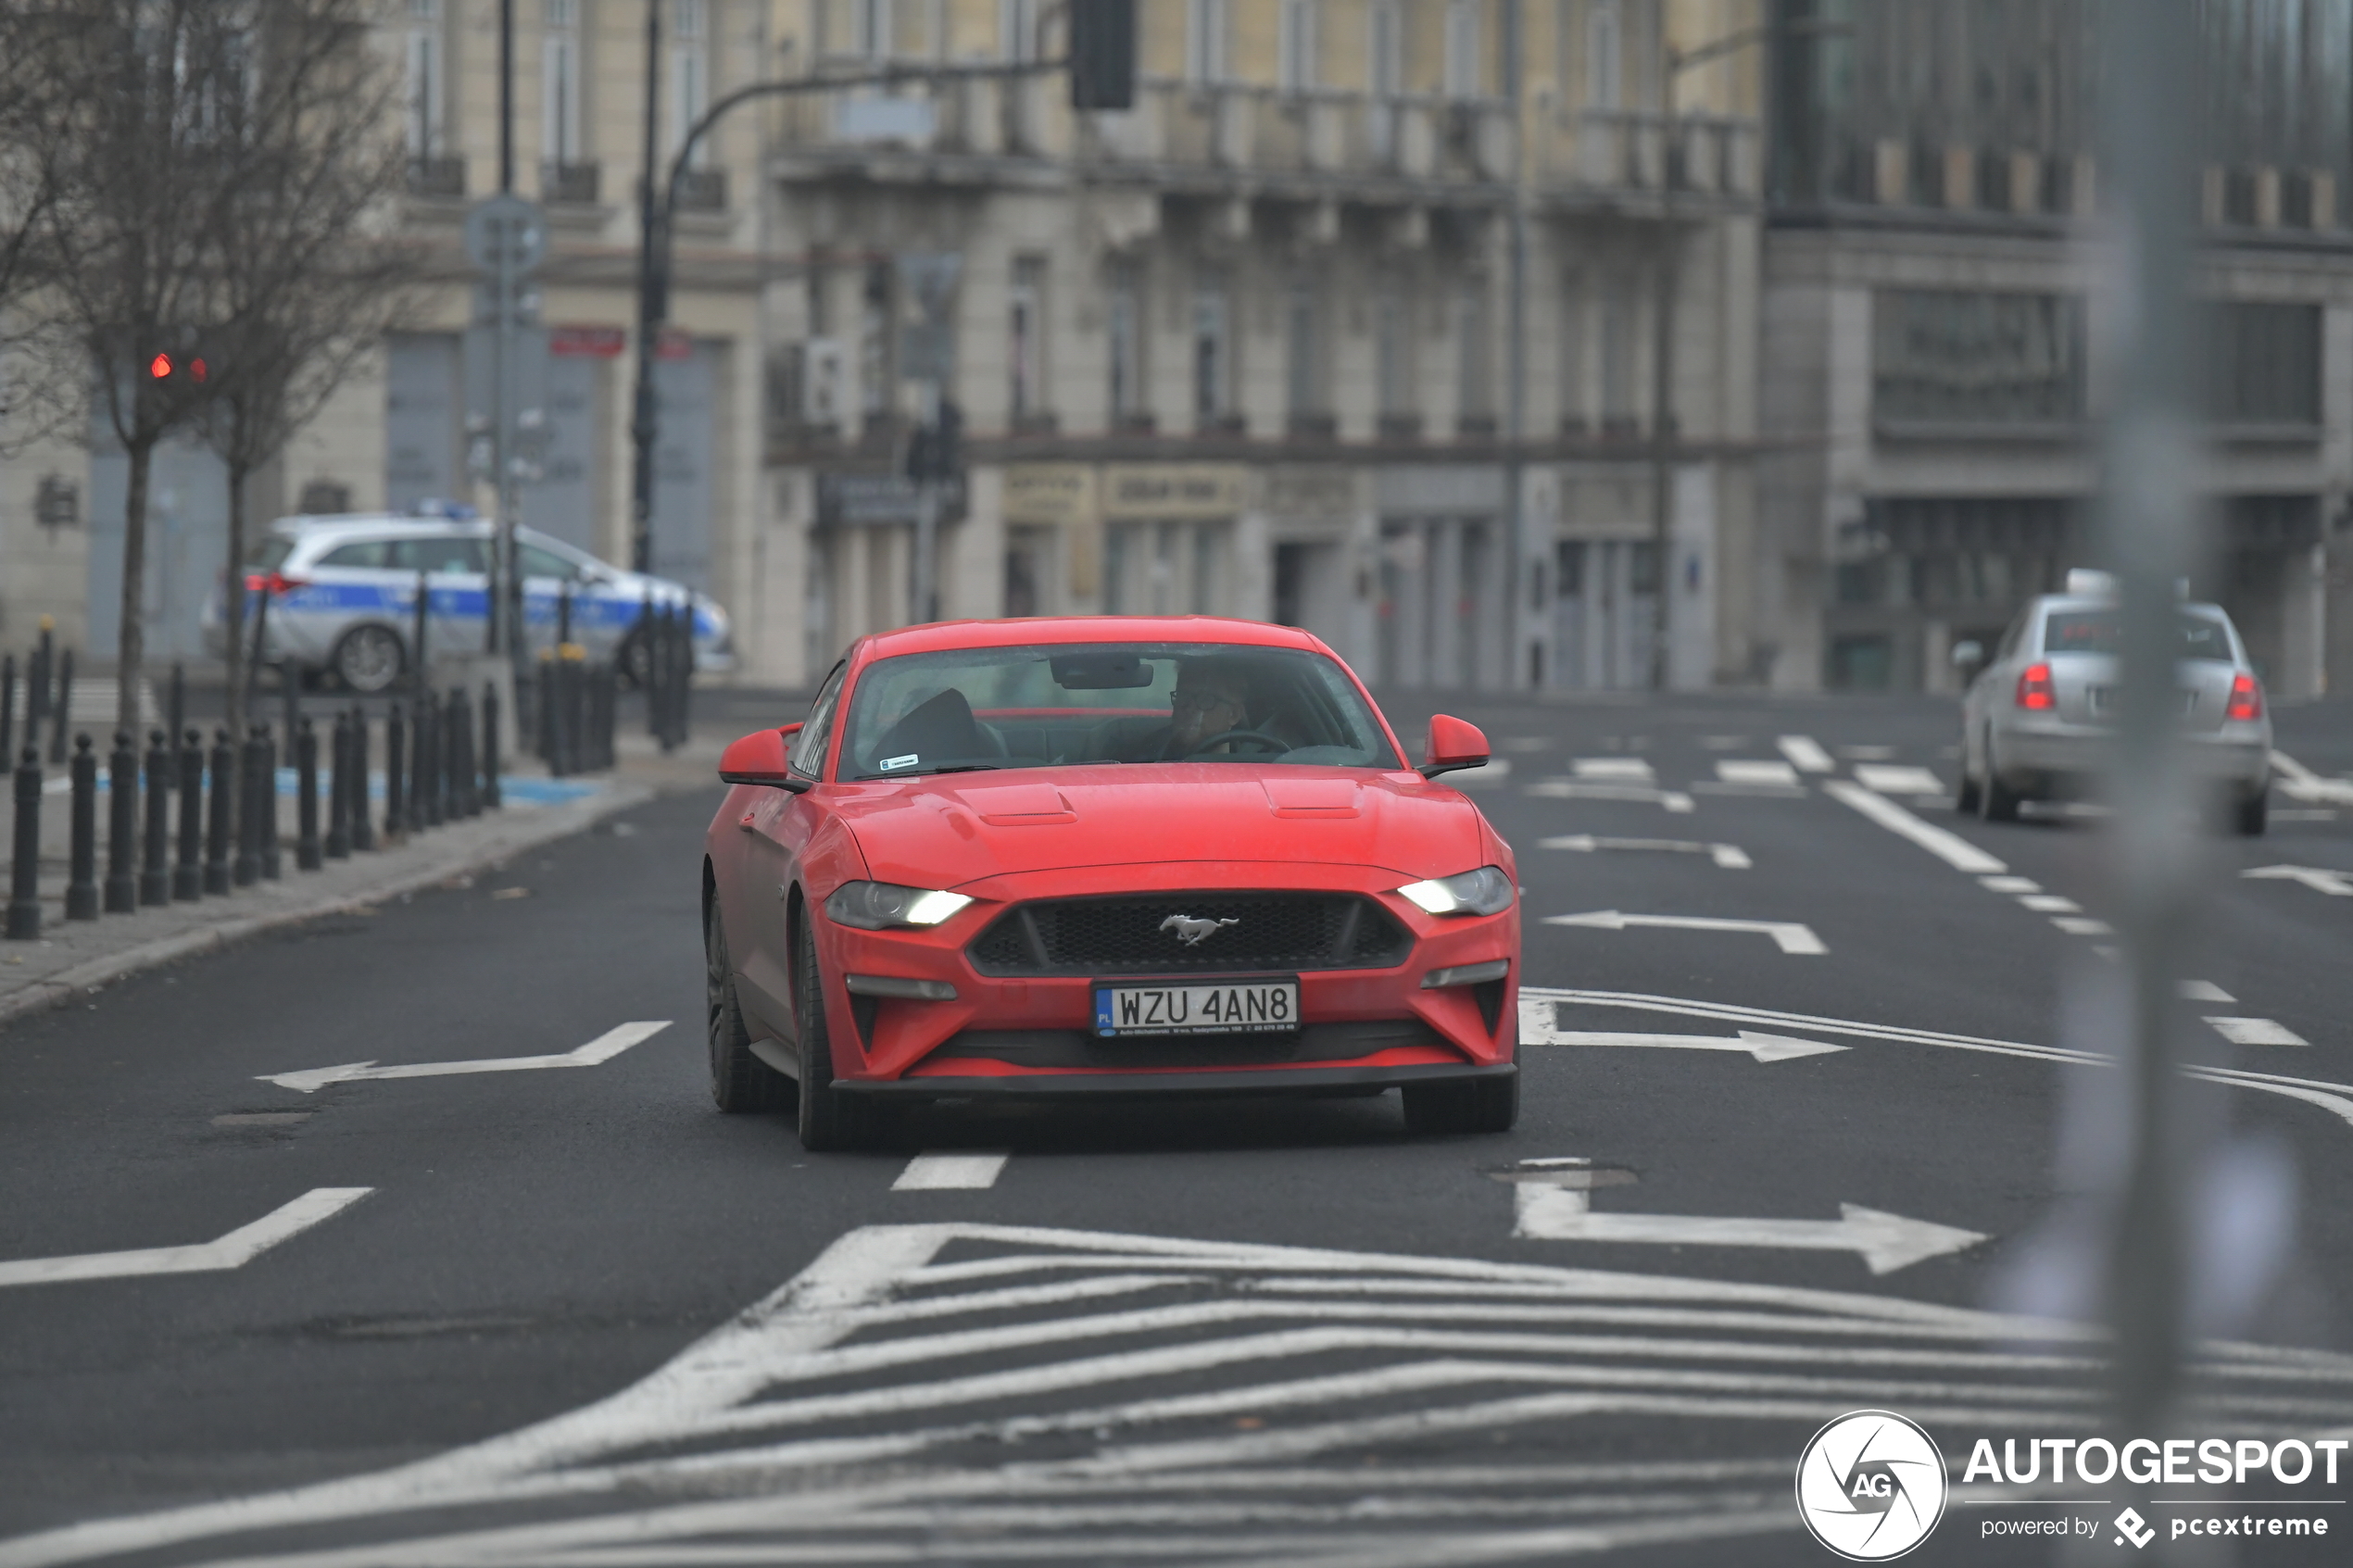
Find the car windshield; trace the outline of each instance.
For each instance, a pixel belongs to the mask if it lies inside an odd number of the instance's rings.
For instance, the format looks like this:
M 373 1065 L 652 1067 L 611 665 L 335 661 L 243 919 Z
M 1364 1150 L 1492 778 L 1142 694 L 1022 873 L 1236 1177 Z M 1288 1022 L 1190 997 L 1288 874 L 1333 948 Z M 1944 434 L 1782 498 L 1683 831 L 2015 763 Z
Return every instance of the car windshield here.
M 2116 610 L 2054 611 L 2047 619 L 2044 638 L 2045 654 L 2082 653 L 2113 655 L 2119 651 L 2121 623 Z M 2183 659 L 2235 663 L 2229 632 L 2220 621 L 2208 616 L 2183 613 L 2176 620 L 2180 641 L 2176 654 Z
M 296 540 L 282 534 L 269 533 L 248 546 L 245 564 L 251 571 L 264 573 L 275 571 L 283 564 L 295 547 Z
M 882 659 L 862 671 L 853 692 L 840 777 L 869 779 L 963 770 L 1001 770 L 1108 763 L 1239 762 L 1389 769 L 1401 765 L 1368 702 L 1334 659 L 1309 651 L 1232 645 L 1134 643 L 961 649 Z

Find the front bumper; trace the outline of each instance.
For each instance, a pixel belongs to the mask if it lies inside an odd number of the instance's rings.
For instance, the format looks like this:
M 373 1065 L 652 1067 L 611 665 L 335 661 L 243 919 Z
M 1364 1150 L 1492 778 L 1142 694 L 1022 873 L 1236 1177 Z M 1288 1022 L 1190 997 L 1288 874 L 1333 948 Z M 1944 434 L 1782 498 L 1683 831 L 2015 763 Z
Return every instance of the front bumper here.
M 1372 868 L 1312 864 L 1173 862 L 1006 875 L 959 888 L 975 900 L 938 928 L 871 932 L 832 923 L 809 901 L 824 972 L 828 1024 L 841 1088 L 938 1097 L 984 1094 L 1314 1092 L 1488 1073 L 1514 1063 L 1519 959 L 1518 907 L 1491 917 L 1431 917 L 1393 892 L 1411 878 Z M 1049 898 L 1266 890 L 1358 894 L 1377 901 L 1413 938 L 1402 960 L 1385 968 L 1283 971 L 1298 978 L 1302 1028 L 1291 1035 L 1099 1039 L 1092 1032 L 1094 982 L 1115 974 L 983 975 L 964 951 L 1010 905 Z M 952 1001 L 849 995 L 849 974 L 942 982 L 955 988 Z M 1503 960 L 1510 966 L 1500 983 L 1423 988 L 1430 972 Z
M 896 1080 L 836 1079 L 834 1088 L 893 1099 L 1056 1098 L 1079 1095 L 1094 1098 L 1167 1098 L 1225 1097 L 1240 1094 L 1306 1098 L 1384 1089 L 1410 1085 L 1516 1076 L 1516 1063 L 1367 1065 L 1248 1071 L 1073 1073 L 965 1077 L 930 1075 Z

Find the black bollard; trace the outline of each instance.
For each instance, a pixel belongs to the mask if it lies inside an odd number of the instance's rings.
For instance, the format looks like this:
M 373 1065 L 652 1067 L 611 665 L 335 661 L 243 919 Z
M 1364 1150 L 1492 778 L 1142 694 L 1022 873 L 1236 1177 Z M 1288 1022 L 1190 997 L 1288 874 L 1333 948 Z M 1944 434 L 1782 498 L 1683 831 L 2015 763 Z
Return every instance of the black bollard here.
M 174 901 L 194 901 L 203 895 L 202 859 L 204 757 L 199 732 L 192 728 L 182 731 L 182 741 L 175 765 L 180 799 L 178 853 L 171 888 Z
M 208 820 L 202 885 L 205 896 L 218 896 L 231 893 L 233 885 L 232 844 L 236 823 L 242 821 L 241 797 L 237 784 L 238 754 L 224 727 L 216 729 L 214 744 L 210 751 Z
M 76 736 L 76 750 L 70 765 L 71 808 L 69 825 L 69 880 L 65 909 L 68 920 L 97 920 L 101 908 L 96 872 L 96 815 L 95 801 L 98 762 L 88 735 Z
M 108 763 L 109 792 L 107 872 L 104 886 L 104 907 L 107 913 L 135 912 L 138 904 L 137 847 L 139 760 L 130 734 L 118 730 Z
M 58 655 L 56 694 L 51 707 L 52 729 L 49 761 L 54 765 L 63 764 L 66 758 L 66 739 L 69 717 L 70 695 L 73 678 L 73 654 L 71 648 L 65 648 Z
M 351 747 L 353 778 L 348 809 L 351 845 L 355 852 L 371 852 L 376 847 L 375 831 L 371 821 L 371 738 L 368 717 L 364 707 L 355 705 L 352 713 L 352 735 Z
M 429 630 L 430 591 L 428 574 L 422 569 L 418 573 L 414 599 L 414 618 L 412 633 L 413 684 L 421 707 L 423 698 L 430 689 L 428 633 Z
M 554 658 L 552 650 L 541 650 L 534 671 L 535 723 L 535 748 L 537 755 L 552 774 L 560 776 L 555 736 L 556 705 L 554 698 Z
M 41 912 L 38 896 L 39 821 L 43 792 L 42 772 L 37 747 L 27 744 L 14 771 L 13 807 L 14 815 L 10 893 L 6 917 L 5 938 L 10 940 L 37 940 L 41 927 Z
M 442 746 L 442 721 L 438 701 L 430 691 L 423 696 L 417 719 L 414 769 L 416 780 L 412 803 L 412 821 L 422 829 L 442 826 L 444 811 L 440 754 Z
M 625 643 L 623 649 L 632 661 L 631 675 L 645 698 L 647 710 L 647 732 L 649 738 L 658 736 L 658 708 L 656 694 L 659 658 L 657 650 L 655 610 L 652 596 L 648 589 L 643 600 L 636 630 L 634 635 L 634 650 Z
M 168 699 L 166 737 L 170 755 L 171 778 L 176 786 L 179 759 L 176 741 L 185 731 L 185 683 L 183 663 L 176 660 L 172 666 Z
M 262 746 L 263 767 L 260 790 L 262 876 L 267 880 L 278 880 L 282 875 L 280 847 L 277 773 L 280 755 L 277 742 L 269 726 L 265 724 L 257 728 Z
M 144 907 L 166 905 L 171 900 L 170 843 L 172 757 L 166 732 L 158 728 L 151 731 L 150 743 L 145 758 L 146 805 L 138 901 Z
M 281 690 L 283 717 L 280 733 L 286 736 L 289 749 L 294 746 L 293 737 L 296 734 L 300 714 L 300 671 L 290 652 L 280 665 Z
M 384 840 L 387 847 L 403 842 L 409 829 L 406 800 L 405 717 L 399 705 L 396 702 L 389 707 L 386 723 L 386 800 L 384 817 Z
M 237 770 L 238 792 L 237 838 L 233 874 L 235 886 L 254 886 L 262 877 L 262 836 L 260 794 L 263 761 L 258 725 L 250 729 L 238 747 Z
M 483 804 L 490 809 L 501 809 L 502 800 L 499 778 L 500 762 L 499 741 L 500 707 L 496 683 L 485 682 L 482 700 Z
M 448 767 L 450 801 L 447 813 L 454 819 L 466 819 L 477 814 L 472 741 L 470 720 L 471 705 L 463 687 L 452 687 L 446 709 L 449 736 Z
M 297 778 L 297 814 L 296 869 L 315 872 L 324 865 L 319 828 L 318 775 L 318 737 L 309 719 L 299 718 L 296 733 L 295 749 Z M 336 760 L 339 765 L 344 741 L 339 719 L 335 741 Z M 334 796 L 334 808 L 339 813 L 344 803 L 339 793 Z
M 347 859 L 350 853 L 350 727 L 347 714 L 337 714 L 332 738 L 331 777 L 329 823 L 322 853 L 328 858 Z M 317 743 L 315 734 L 310 736 L 313 780 L 308 787 L 314 792 L 304 829 L 306 836 L 316 836 L 315 777 Z
M 17 674 L 16 659 L 13 654 L 0 655 L 0 758 L 6 758 L 14 754 L 13 741 L 15 723 L 15 692 Z
M 27 702 L 26 706 L 24 745 L 37 746 L 41 744 L 41 727 L 46 717 L 54 657 L 53 637 L 49 618 L 43 617 L 39 640 L 26 666 Z

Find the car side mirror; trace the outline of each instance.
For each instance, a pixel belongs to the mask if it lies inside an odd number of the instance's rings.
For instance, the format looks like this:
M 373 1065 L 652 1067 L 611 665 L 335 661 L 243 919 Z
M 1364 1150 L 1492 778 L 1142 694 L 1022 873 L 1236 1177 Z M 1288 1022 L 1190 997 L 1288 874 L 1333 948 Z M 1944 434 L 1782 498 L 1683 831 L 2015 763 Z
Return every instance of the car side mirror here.
M 1434 778 L 1442 773 L 1484 766 L 1490 759 L 1490 746 L 1481 730 L 1465 721 L 1441 713 L 1430 720 L 1424 764 L 1418 770 L 1425 778 Z
M 798 722 L 779 728 L 764 729 L 741 737 L 725 747 L 719 764 L 719 778 L 729 784 L 749 784 L 779 787 L 800 793 L 815 782 L 791 771 L 787 759 L 787 740 L 803 727 Z
M 1954 646 L 1950 655 L 1952 664 L 1957 670 L 1967 671 L 1984 662 L 1984 651 L 1981 644 L 1973 640 L 1965 640 Z

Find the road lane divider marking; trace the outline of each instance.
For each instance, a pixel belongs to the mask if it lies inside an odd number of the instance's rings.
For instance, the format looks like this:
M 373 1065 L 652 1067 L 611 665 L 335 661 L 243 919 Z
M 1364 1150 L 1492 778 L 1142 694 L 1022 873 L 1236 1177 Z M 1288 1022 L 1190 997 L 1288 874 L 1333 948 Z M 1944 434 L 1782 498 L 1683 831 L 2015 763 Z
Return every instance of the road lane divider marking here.
M 2016 875 L 1998 875 L 1994 876 L 1982 876 L 1978 879 L 1981 885 L 1990 891 L 2005 894 L 2017 895 L 2033 894 L 2040 891 L 2040 884 L 2031 878 Z
M 2292 880 L 2324 895 L 2338 897 L 2353 897 L 2353 873 L 2331 869 L 2282 864 L 2241 871 L 2241 878 L 2261 880 Z
M 1865 787 L 1884 795 L 1941 797 L 1947 793 L 1946 787 L 1935 774 L 1924 766 L 1880 763 L 1857 763 L 1854 769 L 1855 776 Z
M 1006 1153 L 966 1154 L 925 1154 L 914 1156 L 892 1185 L 892 1191 L 988 1189 L 995 1184 L 1010 1158 Z
M 1800 922 L 1661 915 L 1627 914 L 1614 909 L 1543 918 L 1542 924 L 1618 931 L 1632 927 L 1733 932 L 1757 934 L 1770 937 L 1783 954 L 1794 956 L 1820 956 L 1828 953 L 1827 947 L 1810 927 Z
M 1796 769 L 1787 761 L 1768 759 L 1718 759 L 1715 765 L 1718 781 L 1731 784 L 1789 788 L 1800 787 Z
M 2105 936 L 2113 935 L 2113 928 L 2109 923 L 2100 919 L 2077 915 L 2054 915 L 2050 922 L 2057 928 L 2070 935 L 2090 936 Z
M 2282 776 L 2278 786 L 2282 793 L 2294 799 L 2311 803 L 2327 802 L 2353 805 L 2353 781 L 2323 777 L 2282 751 L 2274 749 L 2271 754 L 2271 768 Z
M 374 1190 L 365 1186 L 315 1188 L 266 1215 L 207 1243 L 0 1262 L 0 1286 L 234 1270 L 292 1237 L 334 1216 Z
M 2234 1045 L 2307 1047 L 2310 1043 L 2276 1022 L 2268 1018 L 2230 1016 L 2208 1016 L 2204 1021 Z
M 1668 813 L 1688 814 L 1695 809 L 1692 796 L 1687 792 L 1658 789 L 1643 784 L 1548 779 L 1526 786 L 1526 793 L 1536 797 L 1616 800 L 1660 805 Z
M 2020 896 L 2019 902 L 2029 910 L 2048 913 L 2081 913 L 2081 906 L 2071 899 L 2056 894 L 2032 893 Z
M 1829 753 L 1809 736 L 1793 734 L 1778 737 L 1777 746 L 1791 764 L 1803 771 L 1824 773 L 1835 771 L 1835 764 Z
M 257 1075 L 259 1080 L 307 1094 L 335 1083 L 599 1066 L 669 1026 L 671 1020 L 626 1022 L 568 1052 L 531 1056 L 380 1066 L 370 1060 L 271 1075 Z
M 1572 773 L 1580 780 L 1651 783 L 1655 778 L 1652 763 L 1641 758 L 1604 757 L 1601 758 L 1577 758 L 1572 759 Z
M 1717 866 L 1728 869 L 1751 869 L 1753 863 L 1746 852 L 1738 847 L 1722 843 L 1648 838 L 1598 837 L 1590 834 L 1550 836 L 1538 841 L 1541 848 L 1590 853 L 1600 851 L 1649 851 L 1677 853 L 1706 853 Z
M 1843 780 L 1828 780 L 1821 785 L 1825 792 L 1881 825 L 1933 854 L 1957 870 L 1974 875 L 1999 875 L 2008 871 L 2005 862 L 1957 834 L 1921 821 L 1898 804 L 1857 784 Z
M 1983 1243 L 1988 1236 L 1843 1202 L 1837 1221 L 1596 1212 L 1592 1204 L 1593 1188 L 1606 1184 L 1592 1179 L 1600 1173 L 1563 1161 L 1548 1160 L 1513 1173 L 1516 1213 L 1513 1236 L 1525 1239 L 1688 1246 L 1714 1246 L 1853 1251 L 1876 1275 Z
M 2178 993 L 2183 999 L 2230 1004 L 2235 1002 L 2235 997 L 2208 980 L 2186 979 L 2178 982 Z

